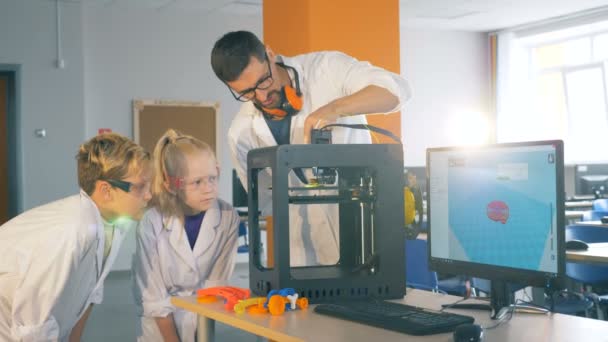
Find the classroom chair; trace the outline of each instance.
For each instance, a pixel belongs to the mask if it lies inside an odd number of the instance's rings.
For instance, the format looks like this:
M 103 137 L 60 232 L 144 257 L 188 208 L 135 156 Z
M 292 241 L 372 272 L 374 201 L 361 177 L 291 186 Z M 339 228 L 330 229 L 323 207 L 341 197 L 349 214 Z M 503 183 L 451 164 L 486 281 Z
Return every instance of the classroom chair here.
M 601 220 L 602 217 L 607 216 L 608 216 L 608 211 L 607 211 L 588 210 L 590 211 L 585 211 L 582 216 L 581 221 L 597 221 Z
M 429 269 L 427 241 L 419 239 L 407 239 L 405 248 L 406 254 L 406 286 L 412 288 L 436 292 L 439 292 L 437 274 Z
M 462 277 L 458 276 L 449 277 L 445 279 L 439 280 L 436 272 L 430 270 L 428 258 L 428 244 L 426 240 L 418 239 L 406 240 L 406 286 L 413 288 L 442 293 L 447 293 L 460 296 L 467 294 L 466 280 Z
M 608 199 L 597 199 L 593 201 L 592 206 L 592 210 L 597 211 L 599 211 L 608 212 Z
M 571 262 L 566 262 L 566 272 L 567 276 L 582 285 L 582 291 L 596 306 L 598 319 L 605 319 L 604 307 L 608 306 L 608 295 L 596 295 L 592 287 L 608 287 L 608 266 L 587 263 Z M 566 226 L 565 237 L 565 241 L 574 240 L 580 240 L 589 243 L 608 242 L 608 229 L 600 226 L 578 225 L 575 224 Z
M 243 244 L 239 245 L 237 248 L 237 253 L 249 253 L 247 230 L 246 222 L 242 220 L 241 220 L 239 224 L 238 231 L 238 238 L 244 237 L 244 241 Z

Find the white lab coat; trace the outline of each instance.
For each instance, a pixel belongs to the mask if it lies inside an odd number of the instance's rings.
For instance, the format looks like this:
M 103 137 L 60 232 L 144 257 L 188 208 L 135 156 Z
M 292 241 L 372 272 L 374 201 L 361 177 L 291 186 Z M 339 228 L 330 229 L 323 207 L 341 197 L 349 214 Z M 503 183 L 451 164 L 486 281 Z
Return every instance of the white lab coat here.
M 157 209 L 153 208 L 147 211 L 141 221 L 137 231 L 135 256 L 133 260 L 134 284 L 134 293 L 140 316 L 140 328 L 138 332 L 138 341 L 163 341 L 155 321 L 154 317 L 165 317 L 172 313 L 181 342 L 194 342 L 197 320 L 196 314 L 174 307 L 170 302 L 171 296 L 190 296 L 195 294 L 197 289 L 213 286 L 227 285 L 234 268 L 238 238 L 239 215 L 228 203 L 218 199 L 207 211 L 202 221 L 200 231 L 193 249 L 191 248 L 182 222 L 177 217 L 163 217 Z
M 127 226 L 116 226 L 109 255 L 103 267 L 103 255 L 105 239 L 103 222 L 97 207 L 85 192 L 81 191 L 79 195 L 68 197 L 27 211 L 0 227 L 0 341 L 66 341 L 71 331 L 90 304 L 101 304 L 103 297 L 103 283 L 117 254 Z
M 303 144 L 303 130 L 306 117 L 315 110 L 337 99 L 354 93 L 370 85 L 376 85 L 386 89 L 399 98 L 399 104 L 388 113 L 399 111 L 411 96 L 411 91 L 407 81 L 400 76 L 356 59 L 339 52 L 318 52 L 296 56 L 291 58 L 279 56 L 285 64 L 297 70 L 303 95 L 303 108 L 291 121 L 290 144 Z M 290 206 L 290 265 L 295 266 L 318 264 L 335 264 L 339 257 L 338 205 L 310 205 Z M 250 101 L 243 104 L 233 121 L 228 133 L 228 141 L 234 165 L 241 181 L 247 189 L 247 153 L 253 149 L 277 145 L 275 140 L 262 115 Z M 332 139 L 334 144 L 357 143 L 371 143 L 369 131 L 344 128 L 333 128 Z M 366 124 L 365 115 L 340 118 L 337 123 L 356 124 Z M 259 205 L 263 215 L 270 215 L 271 202 L 267 194 L 262 194 Z M 268 173 L 259 177 L 260 189 L 267 189 L 271 181 Z M 300 180 L 292 173 L 289 181 L 291 186 L 302 186 Z M 310 191 L 311 196 L 316 191 Z

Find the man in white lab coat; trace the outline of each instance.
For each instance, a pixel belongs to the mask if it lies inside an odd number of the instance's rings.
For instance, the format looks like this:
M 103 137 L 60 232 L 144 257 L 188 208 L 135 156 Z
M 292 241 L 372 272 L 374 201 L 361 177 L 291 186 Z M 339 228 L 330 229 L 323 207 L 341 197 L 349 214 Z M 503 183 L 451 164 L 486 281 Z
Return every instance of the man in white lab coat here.
M 365 114 L 398 112 L 412 95 L 407 81 L 400 76 L 339 52 L 331 51 L 310 53 L 291 57 L 277 55 L 260 41 L 253 33 L 245 31 L 228 32 L 216 42 L 211 54 L 211 65 L 217 77 L 226 85 L 237 100 L 244 102 L 232 123 L 228 133 L 228 142 L 237 173 L 243 184 L 247 185 L 247 152 L 253 149 L 284 144 L 310 143 L 310 132 L 312 128 L 319 128 L 331 123 L 366 124 Z M 338 216 L 337 205 L 316 205 L 290 206 L 290 265 L 295 266 L 336 263 L 339 257 Z M 371 143 L 369 131 L 335 128 L 332 133 L 333 143 Z M 290 186 L 302 186 L 307 175 L 297 175 L 293 171 L 290 177 Z M 271 203 L 260 203 L 260 207 L 268 207 Z M 260 184 L 265 180 L 260 176 Z
M 0 341 L 79 341 L 93 304 L 101 304 L 103 297 L 103 283 L 118 252 L 120 244 L 131 219 L 139 220 L 151 196 L 150 191 L 151 170 L 149 154 L 136 144 L 124 137 L 116 134 L 102 134 L 81 145 L 76 157 L 78 166 L 78 181 L 81 189 L 80 194 L 65 198 L 30 210 L 16 217 L 0 227 Z

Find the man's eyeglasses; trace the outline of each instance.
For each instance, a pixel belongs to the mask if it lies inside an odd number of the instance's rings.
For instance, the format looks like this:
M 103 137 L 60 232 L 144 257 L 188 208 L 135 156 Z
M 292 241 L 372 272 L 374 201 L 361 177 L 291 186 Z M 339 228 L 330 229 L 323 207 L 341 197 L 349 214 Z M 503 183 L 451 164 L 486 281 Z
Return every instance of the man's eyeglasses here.
M 256 85 L 254 87 L 246 89 L 238 93 L 235 92 L 231 87 L 226 84 L 230 90 L 235 99 L 239 101 L 244 102 L 250 101 L 254 99 L 256 95 L 256 90 L 264 90 L 269 88 L 273 83 L 272 73 L 270 63 L 267 54 L 265 54 L 265 60 L 268 66 L 268 74 L 257 81 Z
M 146 190 L 149 191 L 151 184 L 148 182 L 140 184 L 137 184 L 126 181 L 114 179 L 100 179 L 108 183 L 113 187 L 120 189 L 127 193 L 131 192 L 141 194 L 142 190 Z

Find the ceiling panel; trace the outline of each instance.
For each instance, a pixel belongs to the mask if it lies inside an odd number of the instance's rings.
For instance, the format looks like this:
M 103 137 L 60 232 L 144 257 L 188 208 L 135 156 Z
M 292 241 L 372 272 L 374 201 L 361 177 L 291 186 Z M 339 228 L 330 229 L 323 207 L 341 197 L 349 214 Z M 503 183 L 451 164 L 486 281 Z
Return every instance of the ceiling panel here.
M 608 0 L 400 0 L 400 6 L 401 26 L 409 27 L 487 32 L 534 22 L 577 12 L 598 8 L 608 7 Z M 159 10 L 166 9 L 207 12 L 216 10 L 241 16 L 262 16 L 262 0 L 61 0 L 72 2 L 81 2 L 87 4 L 102 4 L 109 6 L 127 5 Z M 306 0 L 285 0 L 285 6 L 288 7 L 289 1 L 308 1 Z
M 470 31 L 492 31 L 548 19 L 586 10 L 608 6 L 608 0 L 458 0 L 454 1 L 448 0 L 400 0 L 401 25 L 407 27 L 459 30 Z

